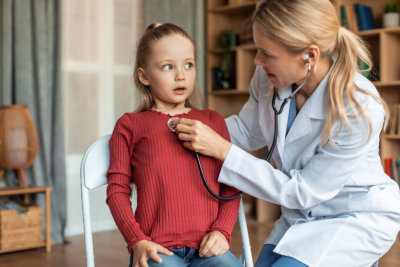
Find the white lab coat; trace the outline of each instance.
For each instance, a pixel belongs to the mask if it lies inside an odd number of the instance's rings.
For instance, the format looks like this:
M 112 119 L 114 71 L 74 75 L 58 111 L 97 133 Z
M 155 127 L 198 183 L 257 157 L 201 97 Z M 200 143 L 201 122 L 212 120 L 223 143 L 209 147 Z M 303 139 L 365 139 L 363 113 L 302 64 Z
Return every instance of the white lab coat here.
M 400 228 L 400 197 L 398 185 L 384 173 L 379 155 L 379 136 L 384 120 L 384 111 L 382 105 L 372 97 L 359 93 L 356 96 L 360 104 L 367 109 L 372 129 L 371 135 L 368 140 L 369 129 L 366 120 L 360 117 L 362 128 L 356 118 L 350 118 L 351 129 L 344 123 L 339 133 L 339 123 L 335 123 L 332 131 L 338 135 L 334 139 L 338 149 L 328 143 L 321 147 L 322 134 L 328 110 L 328 84 L 329 72 L 298 113 L 287 136 L 285 137 L 290 103 L 287 104 L 279 117 L 277 146 L 272 156 L 276 169 L 265 161 L 248 154 L 243 150 L 255 150 L 271 144 L 274 132 L 274 113 L 271 106 L 272 88 L 265 73 L 261 67 L 257 67 L 250 85 L 250 97 L 238 116 L 231 116 L 226 120 L 233 144 L 222 166 L 219 181 L 232 186 L 258 198 L 281 205 L 282 215 L 275 223 L 273 231 L 264 243 L 277 245 L 274 252 L 295 258 L 309 266 L 340 267 L 370 266 L 391 247 Z M 357 72 L 354 80 L 358 86 L 374 94 L 378 94 L 373 84 Z M 291 85 L 279 91 L 280 99 L 276 98 L 276 107 L 280 107 L 281 101 L 291 93 Z

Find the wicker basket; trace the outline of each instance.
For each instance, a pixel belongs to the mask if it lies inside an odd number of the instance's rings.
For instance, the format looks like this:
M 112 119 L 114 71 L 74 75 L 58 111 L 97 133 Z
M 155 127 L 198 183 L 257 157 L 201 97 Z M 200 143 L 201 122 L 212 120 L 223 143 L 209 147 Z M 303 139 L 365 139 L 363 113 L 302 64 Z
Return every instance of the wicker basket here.
M 26 206 L 27 212 L 21 215 L 17 214 L 17 210 L 0 210 L 0 250 L 6 250 L 20 248 L 24 248 L 34 246 L 43 243 L 42 208 L 41 206 L 31 205 Z

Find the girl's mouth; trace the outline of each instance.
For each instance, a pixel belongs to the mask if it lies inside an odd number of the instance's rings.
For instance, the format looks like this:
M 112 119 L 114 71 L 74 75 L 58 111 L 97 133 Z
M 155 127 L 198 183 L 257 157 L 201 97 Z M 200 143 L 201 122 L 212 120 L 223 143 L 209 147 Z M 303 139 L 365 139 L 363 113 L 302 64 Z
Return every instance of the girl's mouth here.
M 184 87 L 178 87 L 174 89 L 174 93 L 180 95 L 180 94 L 184 94 L 186 90 L 186 88 Z

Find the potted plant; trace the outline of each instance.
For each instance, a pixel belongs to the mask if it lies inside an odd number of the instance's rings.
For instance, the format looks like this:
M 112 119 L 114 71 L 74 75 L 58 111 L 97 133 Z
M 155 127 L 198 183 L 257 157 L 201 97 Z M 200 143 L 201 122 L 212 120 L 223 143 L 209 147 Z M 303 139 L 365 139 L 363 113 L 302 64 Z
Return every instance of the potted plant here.
M 399 13 L 399 5 L 398 0 L 393 0 L 391 1 L 386 3 L 385 6 L 383 18 L 383 25 L 385 28 L 394 27 L 398 27 L 399 25 L 400 18 Z
M 213 72 L 213 76 L 215 80 L 214 83 L 214 89 L 228 89 L 233 87 L 234 85 L 232 71 L 233 73 L 233 63 L 231 47 L 235 46 L 237 41 L 237 36 L 231 31 L 227 30 L 221 32 L 218 39 L 217 44 L 216 50 L 221 51 L 222 49 L 221 62 L 219 68 L 214 68 Z

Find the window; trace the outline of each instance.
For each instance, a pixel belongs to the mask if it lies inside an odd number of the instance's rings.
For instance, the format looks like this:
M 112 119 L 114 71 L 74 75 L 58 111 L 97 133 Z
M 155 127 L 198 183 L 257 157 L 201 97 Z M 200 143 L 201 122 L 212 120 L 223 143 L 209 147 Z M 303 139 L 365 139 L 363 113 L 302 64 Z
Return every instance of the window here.
M 136 93 L 134 88 L 132 75 L 134 58 L 134 49 L 136 45 L 137 36 L 143 27 L 141 16 L 141 0 L 62 0 L 62 54 L 63 92 L 65 124 L 66 163 L 67 169 L 67 191 L 68 209 L 67 234 L 73 234 L 81 229 L 80 205 L 79 203 L 75 203 L 80 197 L 79 168 L 81 159 L 84 152 L 92 142 L 101 136 L 111 133 L 116 121 L 122 114 L 135 108 Z M 105 199 L 102 194 L 102 203 Z

